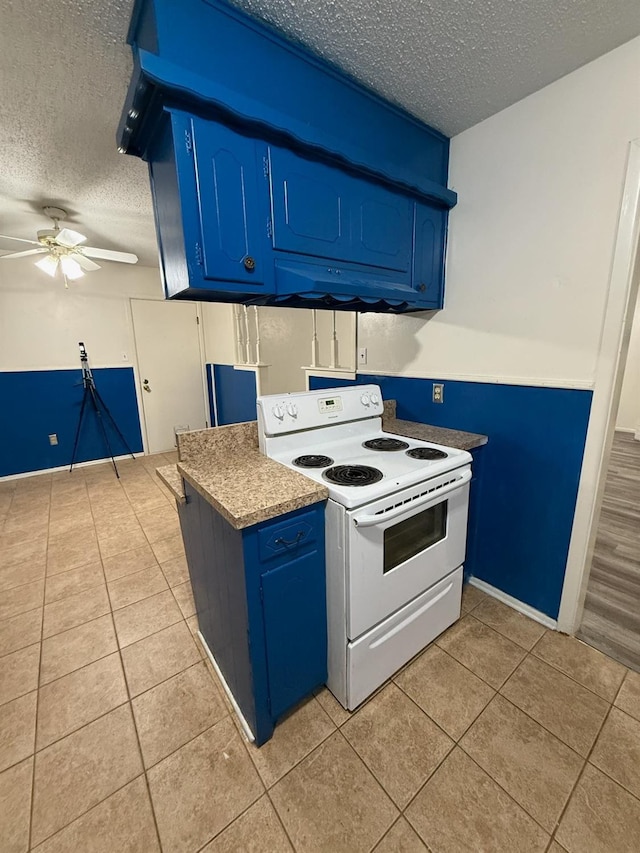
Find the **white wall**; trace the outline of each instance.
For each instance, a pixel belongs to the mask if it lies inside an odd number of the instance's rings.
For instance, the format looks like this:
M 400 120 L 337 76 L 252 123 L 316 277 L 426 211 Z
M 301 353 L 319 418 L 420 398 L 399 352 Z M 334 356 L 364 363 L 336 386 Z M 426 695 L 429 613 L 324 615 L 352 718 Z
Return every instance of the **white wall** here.
M 619 406 L 616 421 L 616 427 L 621 429 L 630 430 L 640 434 L 640 298 L 638 298 L 636 305 L 629 345 Z
M 210 363 L 233 364 L 236 360 L 236 343 L 233 317 L 236 306 L 231 304 L 226 304 L 206 302 L 201 304 L 201 309 L 205 346 L 205 360 Z
M 306 376 L 302 368 L 311 364 L 313 324 L 311 310 L 275 307 L 258 307 L 257 314 L 259 329 L 261 362 L 267 366 L 260 371 L 261 393 L 266 394 L 306 390 Z M 236 333 L 234 325 L 234 311 L 242 312 L 241 306 L 204 302 L 201 307 L 203 320 L 206 358 L 209 363 L 236 364 Z M 355 371 L 356 317 L 351 312 L 336 312 L 335 316 L 339 367 Z M 318 310 L 316 314 L 318 339 L 319 363 L 327 368 L 331 362 L 331 343 L 333 331 L 333 311 Z M 249 308 L 247 316 L 249 337 L 249 361 L 254 362 L 256 349 L 256 332 L 253 308 Z M 242 338 L 247 338 L 242 319 Z
M 152 299 L 163 299 L 159 269 L 137 266 L 109 264 L 77 281 L 70 282 L 68 291 L 60 278 L 52 279 L 34 266 L 32 258 L 0 261 L 0 370 L 62 369 L 79 367 L 78 341 L 84 341 L 93 367 L 116 366 L 135 363 L 135 351 L 129 299 L 133 297 Z
M 261 390 L 263 394 L 281 393 L 287 391 L 301 391 L 305 389 L 305 374 L 301 367 L 309 362 L 311 347 L 312 326 L 311 321 L 311 311 L 302 309 L 271 307 L 261 307 L 259 311 L 259 317 L 262 361 L 268 365 L 264 373 Z
M 367 372 L 386 372 L 421 376 L 473 378 L 585 387 L 593 381 L 604 311 L 629 141 L 640 136 L 640 39 L 639 37 L 452 139 L 449 183 L 460 195 L 450 219 L 445 310 L 436 314 L 393 317 L 365 313 L 359 318 L 358 345 L 368 347 Z

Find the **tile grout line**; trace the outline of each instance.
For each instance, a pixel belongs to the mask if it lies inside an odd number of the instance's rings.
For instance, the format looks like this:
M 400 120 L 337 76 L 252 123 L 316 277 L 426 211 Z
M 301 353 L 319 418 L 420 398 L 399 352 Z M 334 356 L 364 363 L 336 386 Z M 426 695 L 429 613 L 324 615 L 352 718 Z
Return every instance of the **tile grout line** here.
M 167 592 L 169 590 L 163 590 L 159 593 L 154 593 L 151 595 L 137 601 L 123 608 L 120 608 L 116 611 L 110 611 L 93 618 L 71 628 L 65 629 L 65 630 L 44 639 L 45 641 L 56 637 L 60 637 L 64 634 L 77 629 L 80 628 L 104 618 L 109 615 L 113 616 L 113 612 L 118 612 L 143 601 L 147 601 L 148 599 Z M 69 675 L 82 669 L 107 657 L 116 652 L 112 651 L 84 664 L 47 682 L 43 686 L 53 683 Z M 122 647 L 123 648 L 128 648 L 141 642 L 149 637 L 154 636 L 164 630 L 177 624 L 181 621 L 187 621 L 180 611 L 180 617 L 172 624 L 159 629 L 137 640 Z M 119 647 L 119 643 L 117 635 L 117 631 L 114 625 L 114 632 L 116 637 L 116 641 Z M 140 695 L 148 691 L 146 690 L 136 695 Z M 190 636 L 193 636 L 190 631 L 189 629 Z M 31 643 L 30 645 L 35 645 L 35 643 Z M 163 679 L 164 681 L 169 679 Z M 174 676 L 169 676 L 170 678 Z
M 369 853 L 374 853 L 376 847 L 384 841 L 389 835 L 394 827 L 402 820 L 407 820 L 404 816 L 402 810 L 398 816 L 391 825 L 385 832 L 382 837 L 378 840 L 370 850 Z M 416 832 L 416 834 L 421 841 L 423 841 L 420 836 Z M 411 824 L 408 825 L 413 829 Z
M 596 745 L 608 718 L 613 705 L 611 704 L 604 718 L 592 745 L 589 750 L 582 767 L 561 812 L 551 835 L 551 841 L 556 840 L 556 835 L 568 808 L 587 767 L 592 753 Z
M 515 798 L 512 794 L 505 789 L 501 783 L 497 780 L 472 756 L 458 743 L 456 745 L 464 754 L 468 758 L 473 762 L 480 771 L 490 778 L 493 783 L 498 786 L 503 793 L 508 796 L 510 800 L 540 828 L 549 838 L 549 843 L 552 839 L 554 830 L 548 830 L 520 803 Z
M 506 683 L 527 657 L 531 656 L 536 660 L 551 667 L 551 668 L 565 676 L 571 681 L 589 692 L 603 701 L 609 703 L 609 700 L 596 692 L 579 681 L 566 672 L 545 659 L 534 653 L 534 649 L 548 632 L 560 633 L 551 629 L 546 629 L 545 633 L 534 645 L 530 650 L 528 650 L 511 640 L 510 641 L 525 653 L 524 656 L 505 680 L 499 688 L 496 688 L 475 672 L 459 660 L 452 654 L 443 647 L 438 644 L 439 637 L 434 640 L 431 645 L 437 645 L 440 650 L 445 652 L 458 663 L 490 687 L 495 690 L 501 691 Z M 474 617 L 476 621 L 488 628 L 503 639 L 509 639 L 493 628 L 475 617 Z M 598 652 L 606 658 L 621 666 L 625 666 L 624 664 L 620 664 L 602 653 L 603 652 Z M 630 670 L 629 666 L 624 669 Z M 571 637 L 571 635 L 566 635 L 567 637 Z M 464 615 L 470 615 L 469 613 Z M 626 676 L 625 674 L 623 681 Z
M 596 744 L 602 730 L 609 716 L 611 709 L 615 706 L 609 702 L 609 707 L 600 726 L 597 734 L 589 750 L 588 757 L 584 757 L 568 744 L 567 744 L 553 732 L 548 729 L 538 721 L 521 709 L 500 692 L 511 676 L 509 676 L 505 681 L 500 689 L 497 690 L 489 685 L 494 691 L 494 695 L 468 726 L 458 739 L 452 738 L 447 732 L 443 732 L 454 742 L 454 746 L 450 749 L 442 760 L 420 787 L 419 791 L 415 794 L 407 805 L 402 811 L 403 816 L 409 806 L 428 782 L 447 757 L 452 753 L 456 746 L 460 748 L 476 765 L 504 791 L 517 806 L 521 809 L 548 835 L 550 835 L 550 843 L 564 813 L 569 803 L 575 789 L 584 771 L 584 769 L 589 762 L 589 758 Z M 462 739 L 467 733 L 490 704 L 492 704 L 495 700 L 498 695 L 526 716 L 546 732 L 575 753 L 582 761 L 583 765 L 569 794 L 566 802 L 553 830 L 550 834 L 549 830 L 542 826 L 539 822 L 526 808 L 516 801 L 514 797 L 509 792 L 505 790 L 501 784 L 468 753 L 460 743 Z M 436 725 L 438 725 L 436 721 L 431 718 L 428 713 L 417 704 L 397 683 L 396 685 L 424 714 Z M 611 779 L 626 791 L 629 789 L 622 785 L 614 779 Z M 522 659 L 524 660 L 532 653 L 530 652 Z M 604 771 L 602 771 L 608 778 L 612 778 Z M 629 793 L 637 799 L 640 799 L 634 795 L 629 790 Z M 517 670 L 520 664 L 516 668 L 513 672 Z M 416 659 L 420 657 L 419 654 Z M 445 651 L 443 648 L 441 651 Z M 620 686 L 618 693 L 621 688 Z M 602 697 L 597 697 L 601 699 Z
M 135 735 L 138 748 L 138 753 L 146 790 L 149 802 L 159 848 L 162 850 L 162 845 L 156 813 L 151 793 L 143 755 L 142 748 L 131 699 L 131 693 L 122 655 L 122 651 L 119 640 L 114 617 L 112 604 L 103 563 L 101 557 L 101 562 L 110 610 L 111 621 L 116 643 L 122 675 L 128 700 L 129 712 Z M 95 531 L 95 516 L 89 499 L 89 503 Z M 124 487 L 120 484 L 120 485 L 124 492 Z
M 541 722 L 534 717 L 527 711 L 523 709 L 501 692 L 510 679 L 516 672 L 520 665 L 516 669 L 496 692 L 504 699 L 540 726 L 546 731 L 572 750 L 582 758 L 583 756 L 577 751 L 575 747 L 570 745 L 558 735 Z M 567 676 L 569 680 L 586 690 L 601 701 L 606 703 L 609 707 L 604 719 L 608 717 L 609 711 L 613 704 L 598 694 L 595 694 L 583 685 Z M 539 662 L 545 663 L 547 662 L 530 653 L 521 663 L 528 657 L 531 656 Z M 558 670 L 554 667 L 550 667 L 557 672 L 564 674 L 561 670 Z M 589 750 L 590 752 L 593 747 L 593 743 Z M 596 741 L 600 733 L 599 729 Z
M 612 776 L 608 771 L 603 769 L 598 765 L 594 763 L 590 760 L 593 751 L 597 745 L 598 740 L 613 710 L 618 711 L 633 721 L 638 722 L 632 715 L 627 714 L 623 710 L 612 704 L 610 707 L 596 738 L 590 750 L 587 762 L 589 764 L 605 776 L 616 785 L 626 792 L 640 803 L 640 795 L 632 791 L 622 782 Z
M 32 844 L 33 822 L 35 798 L 36 764 L 36 749 L 38 730 L 38 725 L 40 710 L 40 682 L 41 676 L 44 623 L 44 604 L 46 585 L 46 579 L 42 592 L 42 614 L 40 630 L 39 656 L 38 665 L 36 687 L 36 705 L 33 738 L 32 776 L 31 783 L 31 797 L 29 817 L 28 838 L 28 844 L 27 849 L 31 850 Z M 45 574 L 48 557 L 49 535 L 49 527 L 51 512 L 51 505 L 49 505 L 49 511 L 47 529 L 47 542 L 45 558 Z
M 527 649 L 526 647 L 522 646 L 510 637 L 504 634 L 497 629 L 475 616 L 474 619 L 489 628 L 495 633 L 508 640 L 526 651 L 527 655 L 531 655 L 538 660 L 550 666 L 557 671 L 561 673 L 574 682 L 598 697 L 604 701 L 609 702 L 609 700 L 600 694 L 588 687 L 568 673 L 557 666 L 553 663 L 535 653 L 535 649 L 549 632 L 570 638 L 579 641 L 583 645 L 592 650 L 598 653 L 608 660 L 628 670 L 632 669 L 599 650 L 593 647 L 573 635 L 566 635 L 552 628 L 545 628 L 544 632 L 535 642 L 532 647 Z M 472 615 L 473 611 L 479 608 L 483 602 L 481 601 L 476 604 L 472 609 L 461 614 L 461 619 L 468 615 Z M 437 645 L 439 637 L 432 642 Z M 493 599 L 488 595 L 489 600 L 499 601 L 497 599 Z M 620 684 L 616 692 L 616 697 L 621 686 Z M 526 618 L 531 619 L 525 615 L 527 614 L 519 614 Z M 473 673 L 477 677 L 482 678 L 477 673 Z M 515 608 L 510 608 L 516 613 L 520 612 L 513 609 Z M 626 677 L 626 673 L 622 680 L 624 681 Z M 447 651 L 444 648 L 440 647 L 443 651 Z M 504 607 L 509 607 L 505 603 Z M 530 620 L 534 622 L 536 620 Z M 540 624 L 539 622 L 534 624 Z
M 30 853 L 30 851 L 35 850 L 41 845 L 56 837 L 60 833 L 66 830 L 76 822 L 84 817 L 94 809 L 101 805 L 108 799 L 118 793 L 131 784 L 145 775 L 144 771 L 134 777 L 112 791 L 109 795 L 98 802 L 92 805 L 77 815 L 70 821 L 57 829 L 45 838 L 39 840 L 35 848 L 29 846 L 23 853 Z
M 285 836 L 289 842 L 294 853 L 296 853 L 296 846 L 288 831 L 276 806 L 272 799 L 271 794 L 269 788 L 266 791 L 266 796 L 277 819 L 284 832 Z

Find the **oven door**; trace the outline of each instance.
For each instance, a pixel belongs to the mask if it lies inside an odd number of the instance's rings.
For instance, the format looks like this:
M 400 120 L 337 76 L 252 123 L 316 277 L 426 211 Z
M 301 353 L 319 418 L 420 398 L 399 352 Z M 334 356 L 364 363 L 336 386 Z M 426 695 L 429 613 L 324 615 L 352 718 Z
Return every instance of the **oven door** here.
M 423 592 L 464 562 L 471 466 L 465 466 L 388 496 L 348 513 L 347 542 L 349 558 L 347 562 L 347 630 L 349 639 L 353 640 Z

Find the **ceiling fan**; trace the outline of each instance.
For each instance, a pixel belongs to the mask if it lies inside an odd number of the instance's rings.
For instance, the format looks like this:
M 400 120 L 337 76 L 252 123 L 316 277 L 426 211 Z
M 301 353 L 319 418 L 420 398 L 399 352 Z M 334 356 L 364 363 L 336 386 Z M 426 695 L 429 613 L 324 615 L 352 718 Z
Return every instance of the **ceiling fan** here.
M 66 288 L 69 281 L 80 278 L 87 272 L 99 269 L 100 265 L 90 259 L 97 258 L 106 260 L 133 264 L 137 263 L 138 258 L 135 254 L 96 248 L 81 245 L 87 238 L 77 231 L 67 228 L 60 229 L 59 222 L 66 218 L 66 210 L 46 205 L 43 209 L 44 214 L 53 220 L 54 228 L 37 231 L 37 241 L 3 235 L 0 238 L 31 244 L 38 247 L 31 249 L 0 256 L 0 260 L 17 258 L 40 254 L 45 255 L 34 264 L 53 278 L 60 268 Z

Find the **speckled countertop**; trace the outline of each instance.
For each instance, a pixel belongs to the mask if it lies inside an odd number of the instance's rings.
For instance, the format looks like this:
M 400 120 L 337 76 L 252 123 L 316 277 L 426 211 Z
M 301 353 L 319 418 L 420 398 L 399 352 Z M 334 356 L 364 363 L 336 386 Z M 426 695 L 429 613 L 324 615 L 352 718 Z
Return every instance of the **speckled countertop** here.
M 184 503 L 185 499 L 183 479 L 179 472 L 175 464 L 164 466 L 156 469 L 156 474 L 165 484 L 173 494 L 175 498 L 178 502 Z
M 258 450 L 257 427 L 255 422 L 192 432 L 178 435 L 180 461 L 177 465 L 177 475 L 184 479 L 236 529 L 242 529 L 328 498 L 329 489 L 265 456 Z M 167 484 L 169 479 L 159 474 Z
M 396 418 L 396 400 L 392 400 L 384 402 L 383 430 L 390 433 L 464 450 L 469 450 L 486 444 L 489 438 L 485 435 L 477 434 L 399 419 Z
M 169 488 L 179 502 L 185 501 L 183 478 L 236 529 L 242 529 L 328 498 L 328 489 L 312 480 L 266 457 L 258 450 L 257 422 L 239 424 L 178 434 L 179 463 L 157 469 L 157 474 Z M 396 419 L 396 403 L 392 400 L 384 403 L 383 429 L 388 432 L 466 450 L 480 446 L 488 442 L 486 436 Z

